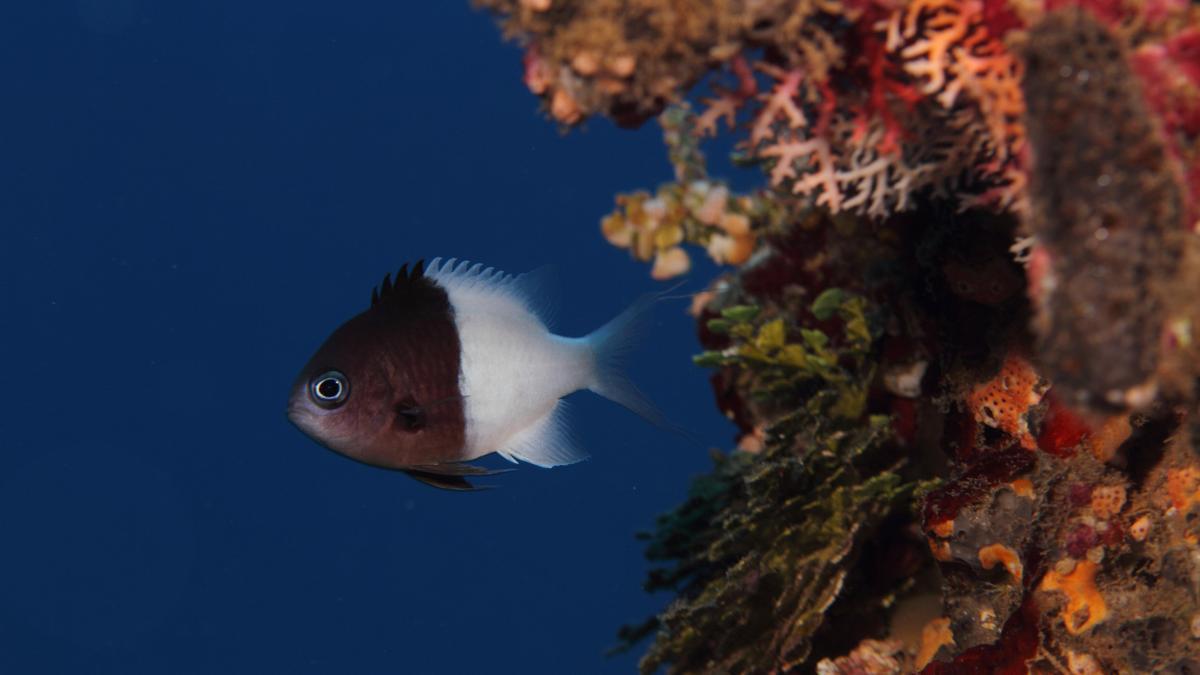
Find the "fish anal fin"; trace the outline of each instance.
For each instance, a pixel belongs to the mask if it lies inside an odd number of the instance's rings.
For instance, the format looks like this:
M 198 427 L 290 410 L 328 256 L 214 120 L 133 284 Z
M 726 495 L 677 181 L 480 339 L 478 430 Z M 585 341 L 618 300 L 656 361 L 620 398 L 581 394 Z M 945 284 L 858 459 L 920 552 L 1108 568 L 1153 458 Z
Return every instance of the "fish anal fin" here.
M 564 415 L 566 406 L 564 401 L 558 400 L 553 408 L 536 421 L 510 439 L 497 453 L 509 460 L 515 459 L 546 468 L 576 463 L 587 458 L 587 453 L 578 447 L 571 437 Z

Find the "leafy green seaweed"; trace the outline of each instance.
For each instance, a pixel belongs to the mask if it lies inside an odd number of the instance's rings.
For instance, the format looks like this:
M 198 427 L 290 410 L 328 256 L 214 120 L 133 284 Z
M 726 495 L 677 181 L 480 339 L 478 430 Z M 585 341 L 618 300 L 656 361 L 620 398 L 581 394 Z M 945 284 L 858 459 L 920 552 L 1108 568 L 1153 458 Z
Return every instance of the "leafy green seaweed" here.
M 647 559 L 664 565 L 650 571 L 647 590 L 675 589 L 679 597 L 655 620 L 623 629 L 620 636 L 628 646 L 655 631 L 655 640 L 640 664 L 644 673 L 666 666 L 669 672 L 763 672 L 788 669 L 805 662 L 811 654 L 811 639 L 823 623 L 826 610 L 846 592 L 845 583 L 864 541 L 887 515 L 907 507 L 916 484 L 905 481 L 898 472 L 902 462 L 887 456 L 891 434 L 889 417 L 866 414 L 866 392 L 875 372 L 870 353 L 879 334 L 875 311 L 863 297 L 847 291 L 822 292 L 809 310 L 819 321 L 840 320 L 834 336 L 813 327 L 792 325 L 790 317 L 768 315 L 752 304 L 727 307 L 708 327 L 731 337 L 733 344 L 724 350 L 703 352 L 694 358 L 699 365 L 737 369 L 753 378 L 747 390 L 788 412 L 766 426 L 762 453 L 717 454 L 714 471 L 694 481 L 687 502 L 658 519 L 656 531 L 648 537 Z

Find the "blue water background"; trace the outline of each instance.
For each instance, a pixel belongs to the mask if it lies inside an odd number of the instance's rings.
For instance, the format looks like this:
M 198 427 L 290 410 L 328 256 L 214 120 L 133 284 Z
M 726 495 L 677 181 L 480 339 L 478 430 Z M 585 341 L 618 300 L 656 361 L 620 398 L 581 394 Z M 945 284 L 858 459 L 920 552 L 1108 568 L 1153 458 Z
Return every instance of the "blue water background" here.
M 0 673 L 553 673 L 630 672 L 638 654 L 604 658 L 619 625 L 654 613 L 668 598 L 644 595 L 642 546 L 632 535 L 683 498 L 689 478 L 711 466 L 703 444 L 727 444 L 732 428 L 714 412 L 705 373 L 689 362 L 696 345 L 684 301 L 664 305 L 634 362 L 636 378 L 669 415 L 694 431 L 702 445 L 669 434 L 588 393 L 571 397 L 573 428 L 594 459 L 553 471 L 527 467 L 492 481 L 503 487 L 483 494 L 441 493 L 395 473 L 360 466 L 321 449 L 285 422 L 284 401 L 294 374 L 333 327 L 366 305 L 372 285 L 403 262 L 438 255 L 466 257 L 516 271 L 556 263 L 560 285 L 556 328 L 569 335 L 587 332 L 655 285 L 642 265 L 603 241 L 597 228 L 615 193 L 671 179 L 656 126 L 624 132 L 601 120 L 565 137 L 537 112 L 537 101 L 521 85 L 520 52 L 465 1 L 43 0 L 4 3 L 0 11 L 0 347 Z M 698 289 L 714 270 L 703 262 L 686 290 Z

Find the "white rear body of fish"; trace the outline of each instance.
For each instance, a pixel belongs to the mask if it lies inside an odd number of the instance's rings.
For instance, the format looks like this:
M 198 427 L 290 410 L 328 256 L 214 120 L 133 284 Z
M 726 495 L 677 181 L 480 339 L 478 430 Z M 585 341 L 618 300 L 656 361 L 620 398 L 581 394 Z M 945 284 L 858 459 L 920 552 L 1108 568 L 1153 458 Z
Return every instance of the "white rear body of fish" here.
M 582 338 L 568 338 L 552 334 L 535 308 L 536 275 L 513 276 L 478 264 L 435 259 L 425 272 L 448 292 L 461 346 L 460 393 L 464 397 L 465 437 L 465 459 L 473 459 L 495 452 L 514 462 L 519 460 L 543 467 L 571 464 L 588 457 L 572 440 L 563 417 L 564 395 L 586 388 L 618 403 L 656 423 L 663 423 L 660 415 L 621 370 L 621 358 L 633 344 L 638 325 L 656 298 L 646 295 L 600 329 Z

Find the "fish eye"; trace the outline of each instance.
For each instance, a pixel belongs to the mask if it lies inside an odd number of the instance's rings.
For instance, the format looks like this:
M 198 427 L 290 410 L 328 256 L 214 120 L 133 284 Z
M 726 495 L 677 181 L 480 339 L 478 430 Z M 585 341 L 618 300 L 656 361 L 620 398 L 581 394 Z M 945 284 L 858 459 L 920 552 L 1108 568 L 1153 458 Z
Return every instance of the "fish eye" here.
M 340 406 L 346 399 L 349 393 L 349 382 L 343 374 L 337 371 L 328 371 L 314 378 L 310 386 L 310 394 L 314 402 L 319 406 L 326 409 L 332 409 Z

